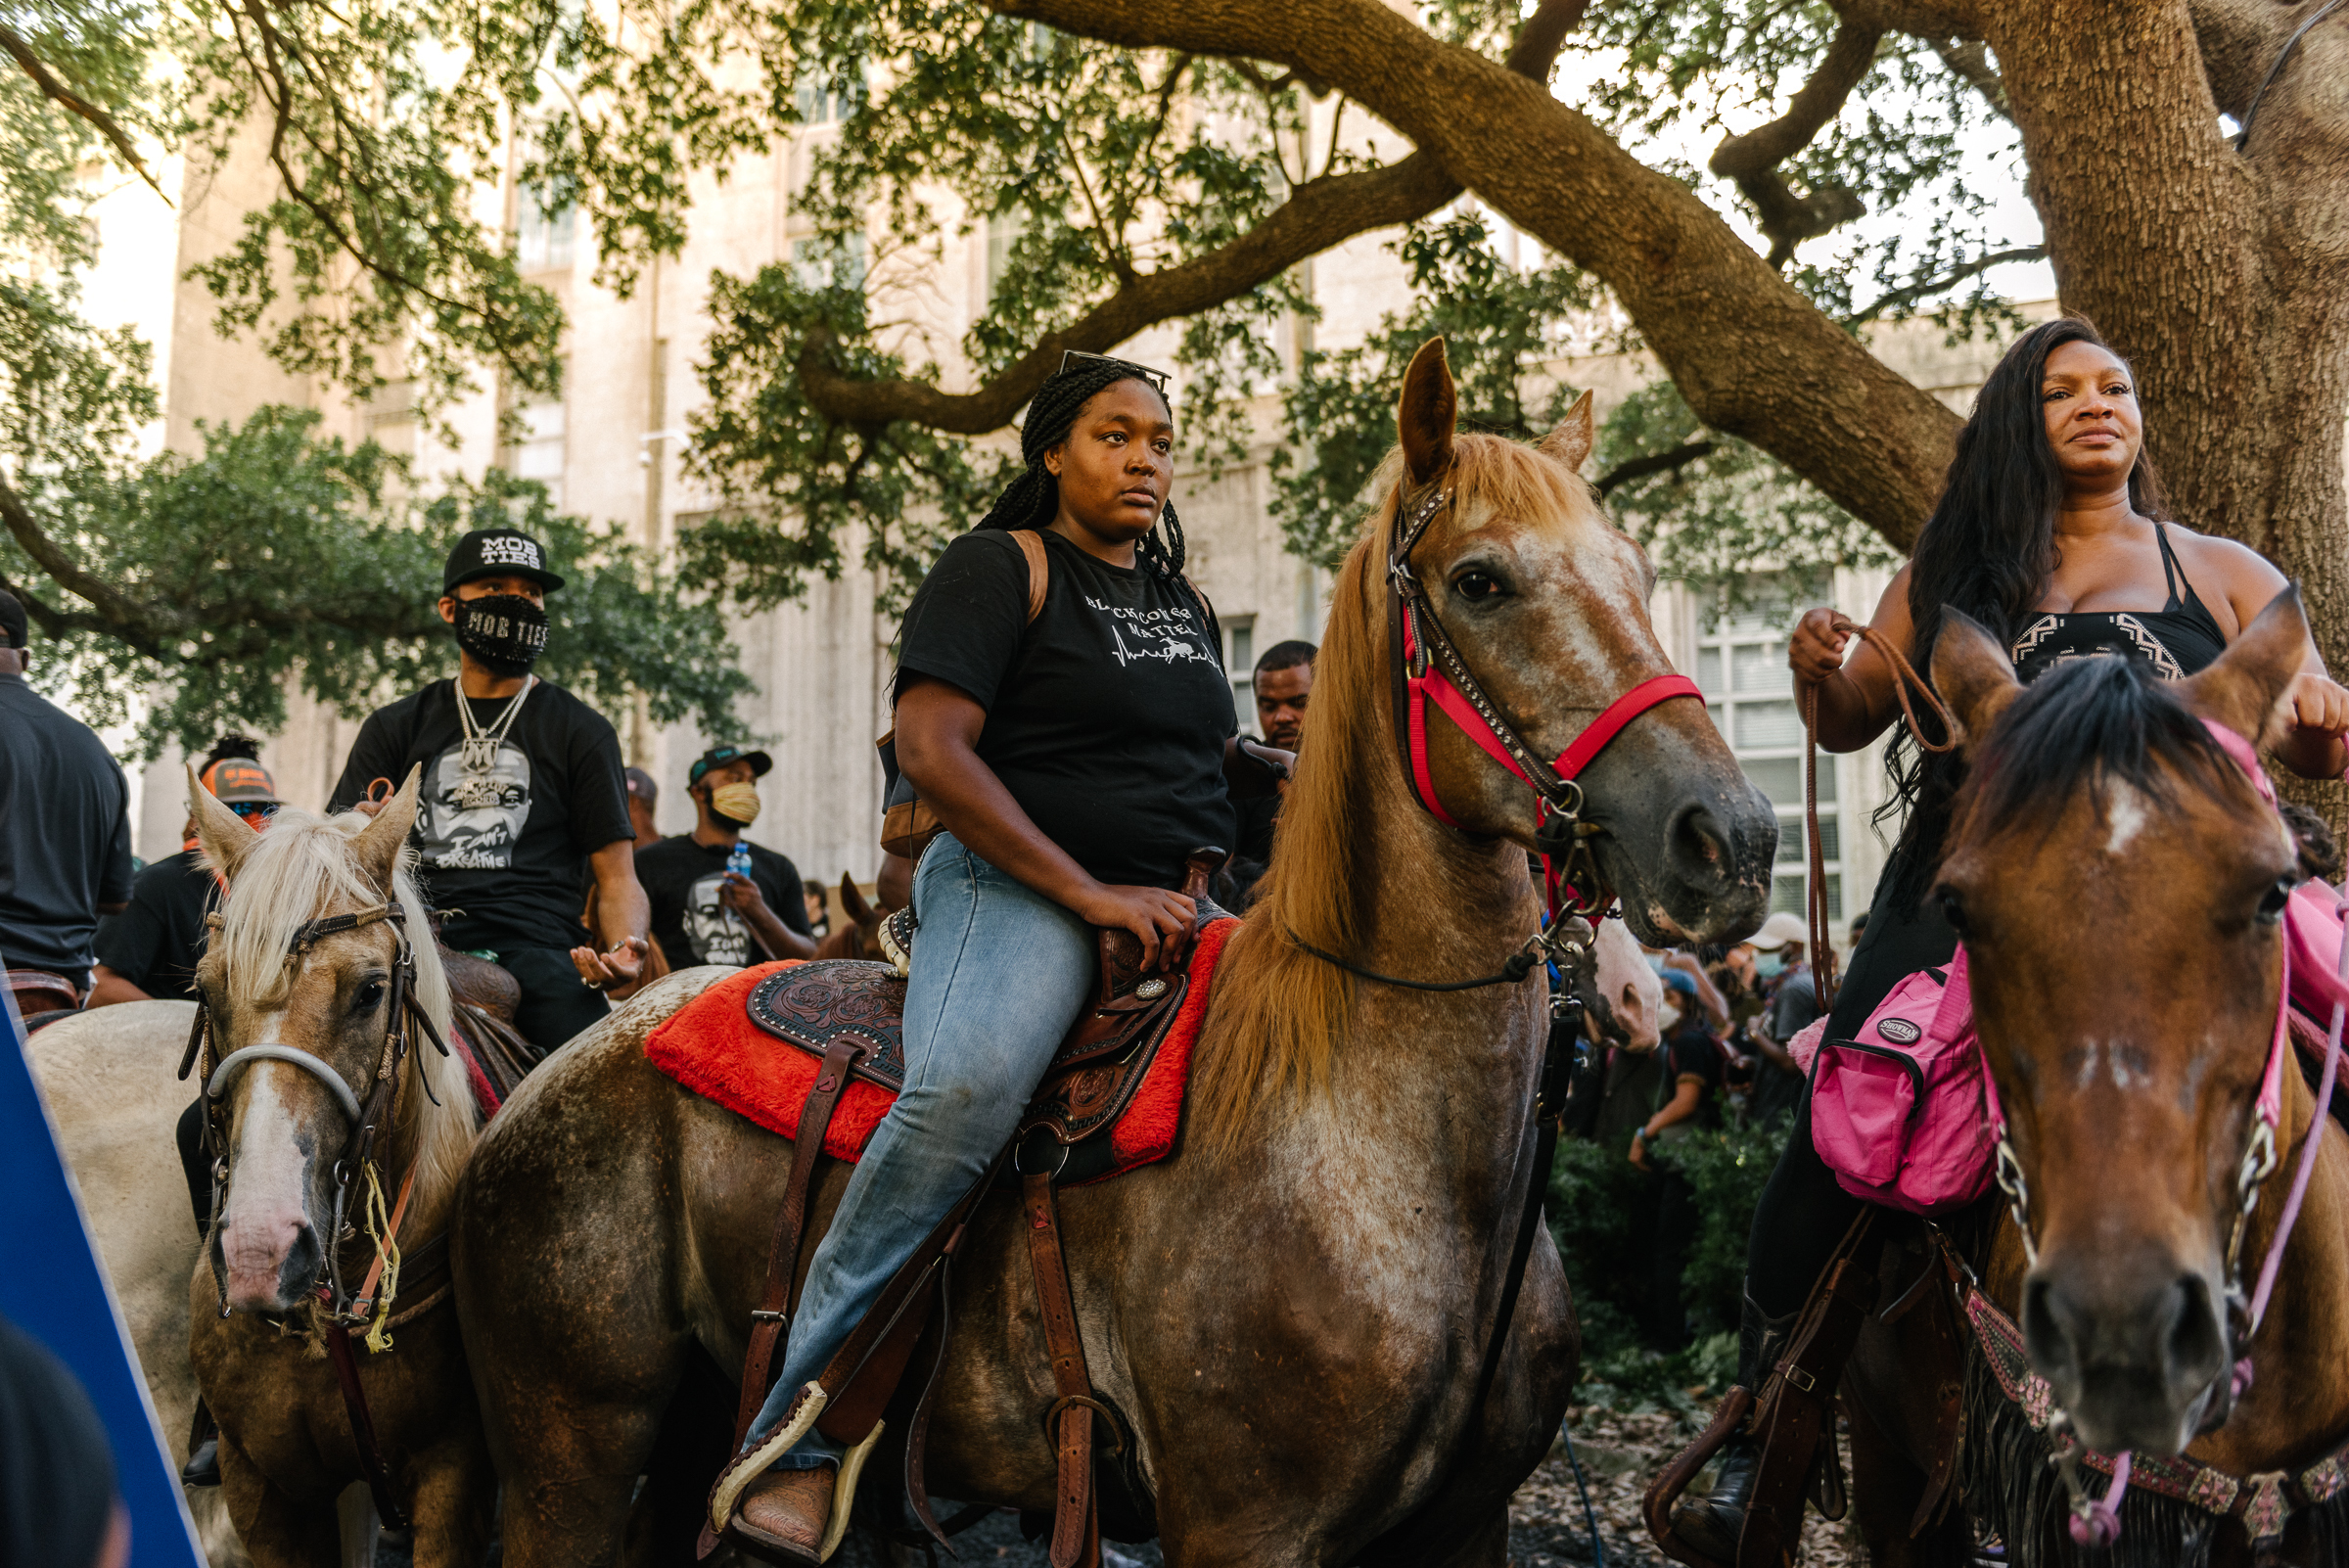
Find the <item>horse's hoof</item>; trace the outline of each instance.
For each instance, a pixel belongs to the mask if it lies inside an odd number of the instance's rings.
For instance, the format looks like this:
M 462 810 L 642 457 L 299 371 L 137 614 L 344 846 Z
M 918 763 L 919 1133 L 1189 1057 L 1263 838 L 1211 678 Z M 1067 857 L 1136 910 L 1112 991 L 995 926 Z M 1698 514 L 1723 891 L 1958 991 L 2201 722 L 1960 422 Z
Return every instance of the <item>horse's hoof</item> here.
M 191 1453 L 180 1472 L 180 1478 L 184 1486 L 197 1487 L 219 1487 L 222 1483 L 218 1453 L 218 1437 L 214 1434 L 205 1438 Z

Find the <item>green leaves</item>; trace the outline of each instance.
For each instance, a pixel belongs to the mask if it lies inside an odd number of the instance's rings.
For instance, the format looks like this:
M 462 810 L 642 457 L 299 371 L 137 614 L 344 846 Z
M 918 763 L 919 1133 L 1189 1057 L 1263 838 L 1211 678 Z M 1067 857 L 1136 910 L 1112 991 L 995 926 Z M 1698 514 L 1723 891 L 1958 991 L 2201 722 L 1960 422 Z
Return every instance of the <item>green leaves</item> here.
M 693 719 L 715 736 L 740 734 L 733 699 L 753 689 L 715 614 L 685 596 L 638 551 L 548 507 L 542 487 L 496 473 L 424 497 L 408 496 L 405 467 L 370 442 L 354 449 L 317 437 L 314 413 L 268 408 L 240 427 L 207 428 L 200 457 L 165 453 L 130 470 L 35 496 L 56 545 L 146 612 L 144 626 L 127 637 L 98 614 L 64 608 L 35 593 L 35 681 L 72 696 L 78 712 L 97 724 L 125 721 L 135 693 L 153 694 L 138 742 L 149 759 L 170 741 L 201 751 L 222 727 L 283 728 L 286 677 L 351 716 L 455 669 L 453 637 L 435 611 L 446 553 L 464 530 L 486 526 L 516 526 L 539 538 L 570 584 L 548 600 L 554 628 L 540 671 L 614 714 L 640 693 L 656 722 Z M 20 547 L 0 544 L 0 570 L 23 588 L 30 575 Z

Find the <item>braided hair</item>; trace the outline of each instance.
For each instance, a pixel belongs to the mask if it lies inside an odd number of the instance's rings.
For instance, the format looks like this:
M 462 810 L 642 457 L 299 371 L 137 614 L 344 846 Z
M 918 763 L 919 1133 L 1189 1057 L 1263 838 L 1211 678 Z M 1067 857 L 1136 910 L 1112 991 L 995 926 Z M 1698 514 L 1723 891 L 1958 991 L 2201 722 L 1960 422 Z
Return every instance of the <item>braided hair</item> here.
M 1021 434 L 1021 452 L 1027 468 L 999 496 L 978 529 L 1045 530 L 1058 512 L 1058 480 L 1044 467 L 1044 453 L 1068 439 L 1080 411 L 1099 392 L 1126 380 L 1142 380 L 1158 389 L 1143 367 L 1122 360 L 1089 358 L 1059 370 L 1045 381 L 1031 403 Z M 1171 499 L 1148 533 L 1137 544 L 1137 560 L 1168 583 L 1180 580 L 1186 556 L 1183 530 Z

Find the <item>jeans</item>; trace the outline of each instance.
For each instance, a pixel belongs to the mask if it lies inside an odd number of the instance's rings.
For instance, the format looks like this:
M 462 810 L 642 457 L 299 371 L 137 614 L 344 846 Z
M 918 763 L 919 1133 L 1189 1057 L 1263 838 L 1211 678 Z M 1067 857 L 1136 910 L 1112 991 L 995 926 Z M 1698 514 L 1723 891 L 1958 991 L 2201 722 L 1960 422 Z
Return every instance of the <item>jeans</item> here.
M 778 1379 L 752 1426 L 753 1442 L 774 1430 L 804 1384 L 817 1377 L 906 1260 L 1007 1144 L 1052 1055 L 1089 997 L 1096 974 L 1097 939 L 1083 920 L 981 859 L 946 833 L 926 851 L 914 875 L 914 906 L 919 921 L 903 1018 L 904 1088 L 867 1144 L 829 1229 L 814 1253 Z M 775 1467 L 805 1468 L 840 1458 L 840 1447 L 811 1430 Z

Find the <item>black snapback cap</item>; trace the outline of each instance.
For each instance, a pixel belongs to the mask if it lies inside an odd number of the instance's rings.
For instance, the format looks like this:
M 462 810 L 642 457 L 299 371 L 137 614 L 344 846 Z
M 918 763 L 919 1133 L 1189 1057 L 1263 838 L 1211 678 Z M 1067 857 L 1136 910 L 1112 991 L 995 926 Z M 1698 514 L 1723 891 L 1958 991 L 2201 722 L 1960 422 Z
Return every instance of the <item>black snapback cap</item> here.
M 515 529 L 475 530 L 461 538 L 448 557 L 444 576 L 443 593 L 449 593 L 460 584 L 487 576 L 516 575 L 528 577 L 549 592 L 562 588 L 566 579 L 546 569 L 544 552 L 538 541 Z

